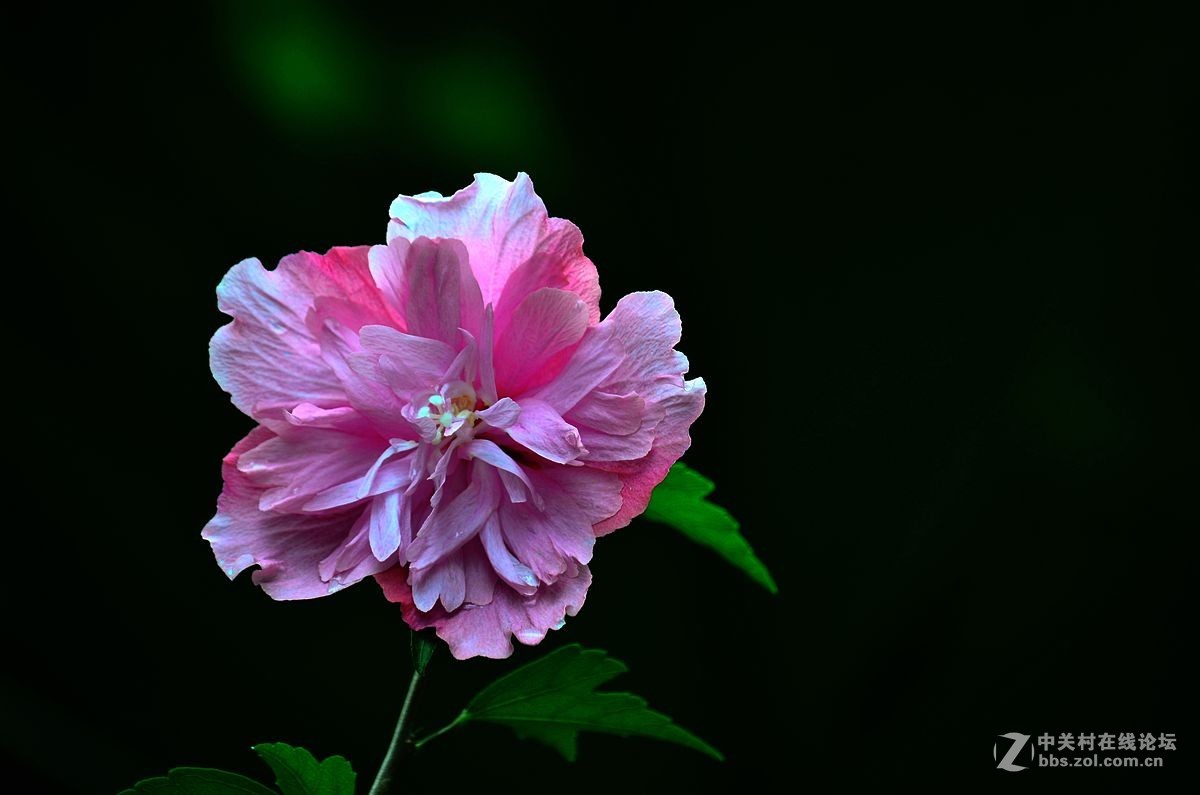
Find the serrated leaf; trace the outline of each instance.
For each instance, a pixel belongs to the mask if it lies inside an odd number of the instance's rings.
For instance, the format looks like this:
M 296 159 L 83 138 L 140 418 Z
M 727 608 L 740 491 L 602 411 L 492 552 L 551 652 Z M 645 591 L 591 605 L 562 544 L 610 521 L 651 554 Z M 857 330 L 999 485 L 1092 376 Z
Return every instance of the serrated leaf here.
M 207 768 L 181 767 L 170 770 L 166 776 L 142 780 L 130 788 L 122 791 L 119 795 L 279 795 L 274 791 L 253 780 L 235 773 Z
M 643 736 L 673 742 L 702 752 L 717 760 L 724 760 L 720 752 L 698 737 L 673 723 L 670 718 L 649 708 L 643 699 L 630 693 L 596 692 L 596 688 L 627 670 L 626 665 L 601 651 L 570 644 L 518 669 L 494 682 L 474 697 L 456 723 L 478 721 L 507 725 L 521 737 L 534 738 L 552 747 L 570 761 L 576 758 L 576 738 L 581 730 L 628 736 Z
M 645 514 L 646 518 L 671 526 L 693 541 L 714 550 L 728 562 L 741 570 L 773 594 L 778 592 L 777 585 L 765 565 L 758 559 L 750 545 L 740 532 L 740 524 L 725 509 L 705 499 L 715 488 L 712 481 L 681 463 L 676 463 L 671 468 L 666 478 L 653 492 Z
M 253 746 L 253 750 L 271 767 L 276 777 L 276 783 L 283 795 L 354 795 L 356 775 L 348 761 L 339 755 L 331 756 L 320 762 L 306 749 L 281 743 L 266 743 Z

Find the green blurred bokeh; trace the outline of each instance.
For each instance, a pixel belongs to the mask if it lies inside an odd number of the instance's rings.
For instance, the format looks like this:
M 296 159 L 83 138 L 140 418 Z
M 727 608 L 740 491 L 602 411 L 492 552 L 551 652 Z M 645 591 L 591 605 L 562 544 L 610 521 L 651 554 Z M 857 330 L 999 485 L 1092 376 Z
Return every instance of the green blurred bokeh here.
M 511 170 L 519 162 L 525 170 L 560 172 L 567 164 L 561 156 L 564 145 L 536 71 L 511 38 L 481 31 L 450 41 L 405 28 L 403 12 L 386 27 L 370 27 L 338 5 L 303 0 L 225 4 L 220 25 L 226 36 L 227 69 L 257 111 L 284 136 L 306 139 L 317 145 L 383 145 L 410 152 L 424 160 L 486 165 L 497 171 Z

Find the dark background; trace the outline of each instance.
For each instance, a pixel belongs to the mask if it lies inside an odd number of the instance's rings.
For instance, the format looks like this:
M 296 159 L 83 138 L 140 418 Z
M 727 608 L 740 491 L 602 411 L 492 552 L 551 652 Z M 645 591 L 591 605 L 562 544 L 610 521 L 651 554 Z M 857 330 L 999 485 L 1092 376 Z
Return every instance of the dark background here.
M 243 578 L 228 583 L 198 533 L 215 508 L 221 455 L 250 428 L 209 377 L 205 344 L 222 322 L 212 290 L 240 258 L 381 241 L 393 195 L 465 187 L 474 171 L 529 172 L 552 213 L 578 222 L 603 279 L 605 311 L 631 289 L 667 289 L 683 312 L 684 349 L 711 395 L 685 460 L 709 476 L 781 586 L 778 598 L 667 529 L 641 522 L 599 543 L 587 608 L 540 649 L 521 647 L 509 662 L 438 660 L 418 704 L 417 727 L 436 729 L 489 679 L 566 641 L 606 648 L 632 667 L 620 682 L 726 752 L 724 766 L 672 745 L 585 735 L 576 766 L 499 728 L 475 727 L 432 743 L 411 763 L 400 791 L 699 791 L 842 781 L 1103 787 L 1123 780 L 1153 792 L 1192 768 L 1182 697 L 1191 690 L 1184 580 L 1195 568 L 1182 544 L 1195 529 L 1194 365 L 1195 217 L 1182 162 L 1196 147 L 1181 121 L 1196 103 L 1187 19 L 1086 5 L 927 12 L 859 8 L 776 17 L 736 7 L 663 19 L 555 8 L 425 17 L 395 3 L 376 8 L 291 2 L 129 10 L 53 8 L 10 27 L 9 182 L 15 201 L 7 274 L 9 511 L 2 748 L 14 791 L 110 792 L 181 763 L 218 766 L 268 778 L 249 745 L 277 739 L 352 760 L 365 790 L 384 751 L 409 673 L 406 627 L 370 582 L 317 602 L 274 603 Z M 1165 771 L 996 771 L 991 751 L 998 733 L 1177 732 Z

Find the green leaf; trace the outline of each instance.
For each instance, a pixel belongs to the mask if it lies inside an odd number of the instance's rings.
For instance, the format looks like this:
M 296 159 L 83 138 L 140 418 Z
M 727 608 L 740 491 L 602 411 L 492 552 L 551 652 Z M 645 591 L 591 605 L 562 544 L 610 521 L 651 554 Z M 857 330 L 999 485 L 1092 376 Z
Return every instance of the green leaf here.
M 237 774 L 213 769 L 189 767 L 181 767 L 170 770 L 166 776 L 146 779 L 123 791 L 119 795 L 279 795 L 276 792 L 253 780 Z
M 348 761 L 340 756 L 331 756 L 320 762 L 307 750 L 282 743 L 266 743 L 253 746 L 253 750 L 271 767 L 276 776 L 276 784 L 284 795 L 354 795 L 356 775 Z
M 740 569 L 773 594 L 778 592 L 777 585 L 765 565 L 758 559 L 750 545 L 740 533 L 739 523 L 723 508 L 704 499 L 714 490 L 714 482 L 681 463 L 675 463 L 671 468 L 666 478 L 653 492 L 645 514 L 646 518 L 671 526 L 693 541 L 715 551 L 731 564 Z
M 572 762 L 576 757 L 576 740 L 580 730 L 627 736 L 641 736 L 670 741 L 702 752 L 717 760 L 724 760 L 720 752 L 698 737 L 673 723 L 669 717 L 649 709 L 642 698 L 628 693 L 596 692 L 596 688 L 627 670 L 626 665 L 602 652 L 571 643 L 502 677 L 477 694 L 454 724 L 477 721 L 506 725 L 515 730 L 519 737 L 534 738 L 552 747 Z

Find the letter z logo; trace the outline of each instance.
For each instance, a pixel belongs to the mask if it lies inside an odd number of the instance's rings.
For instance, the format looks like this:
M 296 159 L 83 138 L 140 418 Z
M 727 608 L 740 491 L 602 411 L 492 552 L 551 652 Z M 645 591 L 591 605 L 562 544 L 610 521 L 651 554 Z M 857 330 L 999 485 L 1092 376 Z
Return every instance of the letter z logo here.
M 1011 772 L 1017 772 L 1027 768 L 1014 763 L 1018 755 L 1031 738 L 1027 735 L 1013 732 L 999 735 L 1001 738 L 1010 739 L 1012 743 L 1004 757 L 997 763 L 997 768 Z M 993 759 L 997 758 L 997 744 L 993 745 Z M 1032 746 L 1030 753 L 1032 759 Z

